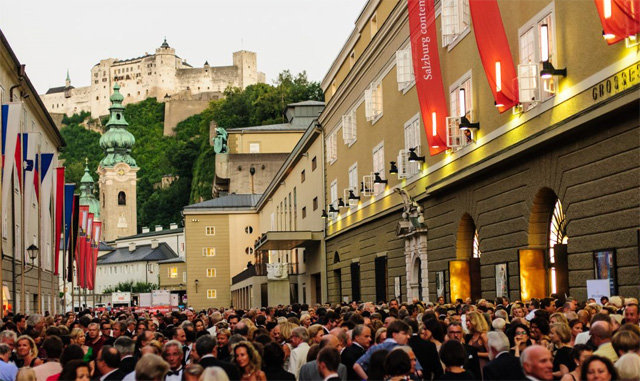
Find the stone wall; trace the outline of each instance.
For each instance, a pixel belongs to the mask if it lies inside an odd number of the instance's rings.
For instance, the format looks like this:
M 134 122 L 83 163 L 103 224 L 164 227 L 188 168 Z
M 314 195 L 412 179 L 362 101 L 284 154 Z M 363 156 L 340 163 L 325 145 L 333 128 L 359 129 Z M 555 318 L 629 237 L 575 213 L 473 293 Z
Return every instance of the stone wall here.
M 189 117 L 202 112 L 207 108 L 211 100 L 215 100 L 221 98 L 222 94 L 218 92 L 209 92 L 205 93 L 197 94 L 193 96 L 188 92 L 189 96 L 173 97 L 165 103 L 164 130 L 164 135 L 167 136 L 174 135 L 174 129 L 178 123 L 188 118 Z
M 228 169 L 229 178 L 234 180 L 230 182 L 229 193 L 252 193 L 259 194 L 263 193 L 275 176 L 287 157 L 288 153 L 275 153 L 271 154 L 261 153 L 259 154 L 229 154 Z M 253 176 L 249 173 L 251 167 L 255 168 L 255 173 Z

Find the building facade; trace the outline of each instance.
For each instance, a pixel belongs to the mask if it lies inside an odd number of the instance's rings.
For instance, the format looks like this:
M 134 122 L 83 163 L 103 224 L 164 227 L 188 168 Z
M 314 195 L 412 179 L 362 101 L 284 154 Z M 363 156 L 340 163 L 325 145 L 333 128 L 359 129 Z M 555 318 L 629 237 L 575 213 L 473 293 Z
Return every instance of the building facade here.
M 138 102 L 154 96 L 159 101 L 169 100 L 173 95 L 183 92 L 191 94 L 212 93 L 221 94 L 228 86 L 244 88 L 253 84 L 265 82 L 265 75 L 257 70 L 257 53 L 244 51 L 233 52 L 233 66 L 212 67 L 206 62 L 202 68 L 194 68 L 183 59 L 176 55 L 175 51 L 165 40 L 161 46 L 155 50 L 155 54 L 146 53 L 140 57 L 122 60 L 111 58 L 103 59 L 91 69 L 90 86 L 73 88 L 68 72 L 65 85 L 50 89 L 41 97 L 49 112 L 69 115 L 82 112 L 90 112 L 93 118 L 103 115 L 110 105 L 109 98 L 112 87 L 117 83 L 121 86 L 123 94 L 126 98 L 125 104 Z
M 411 47 L 408 1 L 368 1 L 345 45 L 322 82 L 327 106 L 319 119 L 325 130 L 327 225 L 327 271 L 329 300 L 387 300 L 395 296 L 404 300 L 491 298 L 502 295 L 524 300 L 556 293 L 587 298 L 587 280 L 610 278 L 611 293 L 638 297 L 638 222 L 640 217 L 638 115 L 638 52 L 631 39 L 610 45 L 604 39 L 596 5 L 551 1 L 527 2 L 497 1 L 509 56 L 485 66 L 478 13 L 474 15 L 467 0 L 420 1 L 421 6 L 433 8 L 434 23 L 427 26 L 437 30 L 437 49 L 447 112 L 445 133 L 447 150 L 435 146 L 430 134 L 436 135 L 435 114 L 422 114 L 414 73 L 434 68 L 421 59 L 413 60 Z M 513 61 L 518 104 L 506 109 L 499 101 L 500 79 L 509 61 Z M 350 191 L 356 197 L 349 203 Z
M 2 32 L 0 31 L 0 110 L 4 139 L 3 144 L 4 166 L 2 184 L 2 218 L 1 222 L 2 256 L 0 273 L 2 277 L 2 315 L 7 311 L 26 313 L 60 312 L 58 293 L 58 276 L 54 274 L 55 254 L 53 229 L 54 217 L 52 213 L 55 170 L 60 164 L 58 154 L 64 142 L 55 124 L 34 88 L 26 73 L 25 68 L 19 61 Z M 13 161 L 19 136 L 23 137 L 22 156 L 27 163 Z M 23 165 L 35 162 L 37 154 L 40 181 L 34 176 L 33 165 Z M 39 197 L 35 190 L 35 183 L 39 185 Z

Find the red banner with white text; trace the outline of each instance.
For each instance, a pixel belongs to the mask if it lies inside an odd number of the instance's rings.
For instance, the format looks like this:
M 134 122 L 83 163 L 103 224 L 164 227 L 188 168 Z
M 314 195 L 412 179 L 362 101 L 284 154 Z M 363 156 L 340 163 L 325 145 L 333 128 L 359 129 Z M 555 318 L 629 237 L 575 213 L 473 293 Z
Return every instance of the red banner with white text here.
M 431 156 L 447 150 L 446 139 L 447 99 L 445 95 L 440 66 L 437 33 L 435 21 L 435 13 L 434 0 L 408 0 L 408 8 L 412 55 L 417 90 L 421 113 Z
M 603 31 L 605 39 L 609 45 L 614 44 L 636 34 L 640 33 L 640 0 L 595 0 L 595 4 L 603 27 Z
M 486 76 L 490 86 L 497 108 L 501 113 L 518 104 L 517 75 L 498 5 L 497 0 L 469 0 L 470 12 L 477 45 Z
M 64 202 L 65 194 L 64 190 L 65 186 L 65 167 L 58 167 L 56 170 L 56 182 L 55 205 L 55 221 L 54 248 L 55 252 L 54 275 L 59 275 L 59 259 L 61 239 L 63 231 L 63 222 Z

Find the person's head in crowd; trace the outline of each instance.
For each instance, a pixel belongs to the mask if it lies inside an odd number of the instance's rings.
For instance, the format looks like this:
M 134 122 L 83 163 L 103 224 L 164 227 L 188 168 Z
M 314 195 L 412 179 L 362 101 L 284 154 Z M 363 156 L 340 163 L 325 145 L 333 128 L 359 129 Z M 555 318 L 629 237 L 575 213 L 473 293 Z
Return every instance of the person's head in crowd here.
M 236 325 L 239 321 L 240 320 L 239 316 L 235 315 L 232 315 L 227 318 L 231 332 L 234 332 Z
M 146 321 L 142 320 L 140 322 L 139 320 L 136 326 L 136 330 L 135 333 L 137 337 L 139 335 L 148 329 L 148 327 Z
M 160 356 L 153 354 L 146 354 L 139 359 L 135 367 L 135 379 L 138 380 L 159 381 L 163 381 L 166 375 L 169 371 L 169 364 L 163 360 Z
M 16 353 L 18 357 L 22 359 L 31 358 L 31 359 L 36 358 L 38 354 L 38 350 L 34 340 L 30 336 L 26 335 L 21 335 L 18 339 L 16 343 Z
M 120 354 L 117 349 L 108 345 L 104 345 L 98 352 L 96 359 L 96 366 L 102 376 L 109 374 L 118 368 L 119 368 L 121 359 Z
M 185 331 L 183 328 L 175 327 L 174 327 L 171 334 L 172 334 L 172 340 L 176 340 L 180 342 L 182 345 L 186 345 L 187 339 Z
M 393 339 L 397 344 L 402 345 L 407 344 L 411 334 L 411 329 L 408 324 L 401 320 L 394 320 L 387 328 L 387 338 Z
M 315 344 L 319 344 L 324 334 L 324 331 L 322 325 L 318 324 L 312 324 L 308 329 L 308 333 L 310 338 L 309 343 L 310 345 Z
M 156 340 L 152 340 L 142 347 L 140 351 L 142 356 L 149 353 L 160 355 L 162 354 L 162 343 Z
M 386 357 L 390 352 L 386 350 L 378 350 L 372 354 L 370 359 L 369 366 L 367 373 L 369 380 L 384 380 L 386 371 L 385 370 L 384 365 Z
M 261 360 L 260 356 L 253 345 L 247 341 L 242 341 L 233 347 L 233 352 L 232 361 L 236 366 L 242 370 L 244 374 L 250 374 L 261 369 Z
M 83 361 L 78 359 L 79 360 L 72 360 L 68 362 L 64 365 L 62 370 L 60 374 L 59 380 L 89 381 L 91 378 L 91 370 L 89 364 Z
M 571 340 L 571 331 L 568 325 L 563 323 L 551 323 L 550 334 L 549 336 L 552 343 L 559 347 L 563 345 L 568 344 Z
M 484 333 L 488 331 L 488 325 L 483 315 L 475 311 L 471 311 L 466 314 L 467 317 L 466 320 L 467 327 L 470 333 Z
M 184 380 L 185 381 L 199 381 L 201 376 L 204 371 L 204 369 L 201 365 L 193 363 L 188 365 L 187 366 L 183 372 Z
M 612 362 L 607 358 L 595 355 L 592 355 L 583 363 L 581 373 L 582 373 L 582 377 L 588 381 L 596 381 L 617 380 L 617 372 Z
M 624 317 L 625 323 L 629 323 L 637 325 L 639 324 L 640 317 L 639 316 L 639 308 L 638 304 L 627 304 L 624 310 Z
M 445 333 L 442 325 L 435 317 L 432 319 L 423 319 L 424 330 L 425 334 L 424 339 L 441 343 L 445 338 Z
M 281 346 L 274 342 L 269 343 L 264 345 L 264 353 L 263 360 L 265 367 L 270 368 L 281 368 L 284 363 L 285 354 Z
M 216 336 L 217 340 L 217 344 L 220 348 L 221 347 L 228 345 L 229 339 L 231 335 L 230 331 L 227 329 L 220 329 L 219 331 L 218 329 Z
M 31 314 L 27 319 L 27 329 L 31 329 L 39 335 L 43 330 L 45 323 L 44 318 L 41 314 L 35 313 L 36 314 Z
M 199 318 L 194 320 L 194 325 L 196 332 L 200 332 L 205 330 L 206 328 L 204 323 L 202 319 Z
M 217 352 L 217 347 L 216 349 L 217 341 L 213 336 L 209 335 L 205 335 L 198 338 L 195 343 L 195 350 L 197 353 L 197 355 L 200 359 L 205 356 L 210 355 L 216 356 Z
M 43 349 L 47 356 L 48 361 L 59 360 L 63 350 L 63 343 L 61 339 L 57 336 L 52 336 L 46 339 L 45 339 L 42 345 L 42 349 Z
M 12 352 L 12 350 L 9 346 L 9 345 L 2 343 L 0 343 L 0 358 L 3 362 L 8 363 Z
M 60 330 L 58 327 L 54 326 L 50 326 L 46 329 L 45 333 L 45 337 L 54 336 L 59 336 L 61 335 Z
M 640 356 L 636 353 L 626 353 L 619 358 L 614 365 L 618 375 L 619 379 L 625 381 L 635 381 L 640 380 Z
M 330 347 L 325 347 L 318 352 L 317 359 L 317 368 L 319 373 L 322 377 L 326 379 L 332 374 L 337 374 L 337 371 L 340 364 L 340 355 L 337 349 Z
M 60 358 L 60 363 L 64 368 L 64 365 L 70 361 L 75 360 L 81 360 L 84 356 L 84 352 L 81 347 L 77 345 L 71 344 L 64 348 Z
M 232 332 L 235 334 L 238 334 L 242 336 L 246 339 L 248 336 L 249 332 L 249 328 L 247 324 L 243 321 L 239 321 L 235 326 L 235 327 Z
M 0 343 L 6 344 L 10 347 L 12 351 L 15 349 L 17 338 L 17 336 L 15 332 L 9 330 L 5 330 L 1 332 L 0 333 Z
M 275 324 L 269 331 L 272 338 L 276 343 L 281 343 L 282 341 L 281 329 L 279 324 Z
M 610 324 L 606 321 L 597 321 L 592 324 L 590 330 L 591 340 L 595 346 L 599 347 L 601 345 L 607 343 L 611 341 L 611 328 Z
M 358 324 L 352 331 L 352 342 L 356 343 L 364 349 L 366 350 L 370 347 L 372 339 L 371 336 L 371 331 L 369 327 L 362 324 Z
M 523 371 L 526 376 L 530 376 L 540 380 L 553 380 L 553 358 L 551 352 L 546 348 L 540 345 L 533 345 L 526 348 L 520 355 L 520 360 Z
M 507 324 L 509 321 L 509 319 L 507 311 L 501 307 L 501 308 L 496 310 L 494 314 L 495 318 L 502 318 Z
M 492 321 L 492 328 L 496 331 L 504 332 L 506 325 L 506 323 L 504 319 L 500 318 L 497 318 Z
M 410 362 L 410 372 L 408 373 L 412 374 L 416 373 L 416 367 L 417 359 L 415 354 L 412 348 L 408 345 L 405 345 L 401 346 L 397 346 L 392 349 L 392 352 L 398 350 L 400 350 L 404 352 L 408 355 Z
M 490 359 L 493 360 L 499 354 L 503 352 L 508 352 L 510 347 L 509 339 L 503 332 L 499 331 L 493 331 L 487 333 L 488 341 L 489 352 L 488 354 Z
M 100 327 L 98 323 L 93 322 L 88 325 L 87 329 L 87 333 L 88 339 L 89 339 L 91 343 L 99 338 L 100 331 Z
M 447 330 L 447 336 L 448 340 L 454 340 L 460 342 L 462 342 L 464 333 L 462 327 L 461 323 L 456 321 L 457 322 L 451 322 L 448 327 Z
M 576 367 L 576 369 L 581 370 L 582 364 L 591 356 L 593 352 L 593 348 L 586 344 L 576 344 L 572 349 L 570 356 L 572 360 Z M 579 377 L 576 379 L 583 379 L 583 377 Z
M 184 354 L 182 349 L 182 345 L 176 340 L 171 340 L 164 344 L 162 355 L 163 359 L 167 362 L 172 370 L 178 370 L 182 364 L 184 358 Z
M 209 367 L 204 369 L 198 381 L 229 381 L 229 378 L 226 372 L 222 368 L 217 366 Z
M 634 331 L 630 330 L 620 330 L 614 334 L 611 341 L 612 345 L 618 356 L 620 356 L 629 352 L 635 352 L 639 351 L 640 347 L 640 337 Z
M 308 333 L 306 328 L 304 327 L 297 327 L 292 330 L 290 340 L 291 343 L 294 348 L 299 346 L 300 344 L 304 343 L 308 343 L 309 339 Z
M 86 337 L 84 331 L 80 328 L 76 328 L 72 329 L 69 335 L 70 337 L 70 343 L 72 344 L 76 344 L 81 346 L 85 345 Z
M 389 308 L 395 308 L 397 310 L 399 309 L 399 305 L 398 300 L 394 298 L 389 301 Z
M 315 344 L 311 345 L 308 352 L 307 353 L 306 362 L 308 362 L 312 361 L 316 359 L 317 355 L 320 350 L 321 349 L 319 344 Z
M 537 341 L 543 339 L 543 336 L 548 336 L 549 332 L 549 325 L 548 320 L 542 317 L 534 317 L 530 323 L 530 337 Z
M 16 326 L 16 329 L 21 333 L 26 330 L 26 317 L 19 313 L 13 316 L 13 322 Z
M 120 321 L 116 321 L 112 326 L 112 337 L 116 338 L 116 339 L 124 335 L 126 331 L 126 324 Z
M 454 340 L 449 340 L 442 344 L 439 353 L 440 358 L 442 362 L 448 370 L 455 367 L 462 367 L 465 365 L 467 356 L 464 347 L 460 341 Z
M 348 347 L 351 343 L 347 334 L 345 330 L 339 327 L 338 327 L 331 329 L 330 334 L 335 336 L 338 339 L 339 343 L 339 350 Z
M 113 346 L 117 349 L 121 356 L 121 358 L 127 357 L 133 355 L 135 351 L 135 344 L 134 340 L 124 334 L 116 339 Z
M 112 326 L 110 321 L 102 321 L 100 324 L 100 330 L 102 334 L 103 337 L 110 337 L 111 335 Z
M 568 326 L 568 320 L 565 315 L 564 313 L 557 312 L 550 315 L 549 322 L 550 324 L 559 323 L 567 324 Z

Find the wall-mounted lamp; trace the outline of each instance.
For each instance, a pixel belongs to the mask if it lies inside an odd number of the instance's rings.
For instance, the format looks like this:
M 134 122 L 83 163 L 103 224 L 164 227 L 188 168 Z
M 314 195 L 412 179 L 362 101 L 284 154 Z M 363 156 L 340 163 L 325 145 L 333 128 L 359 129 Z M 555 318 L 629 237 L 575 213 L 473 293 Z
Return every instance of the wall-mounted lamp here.
M 409 154 L 408 161 L 411 162 L 425 162 L 425 156 L 418 156 L 415 152 L 416 148 L 410 148 L 409 150 Z
M 337 204 L 339 208 L 341 207 L 345 207 L 345 204 L 342 198 L 338 198 L 338 204 Z
M 398 174 L 398 169 L 395 161 L 391 161 L 390 164 L 390 168 L 389 173 L 392 174 Z
M 321 218 L 325 219 L 328 218 L 328 215 L 325 209 L 323 209 L 322 212 Z
M 373 183 L 376 184 L 387 184 L 388 182 L 388 180 L 384 179 L 381 178 L 379 172 L 375 172 L 374 175 L 374 179 Z
M 460 122 L 459 127 L 461 130 L 470 129 L 475 129 L 475 130 L 479 129 L 479 123 L 472 123 L 464 116 L 462 116 Z
M 331 205 L 330 203 L 329 210 L 328 212 L 330 213 L 334 213 L 332 214 L 338 213 L 338 210 L 335 209 L 332 203 Z
M 494 101 L 494 106 L 497 107 L 502 107 L 505 105 L 496 101 Z
M 355 195 L 353 191 L 354 190 L 349 190 L 349 194 L 348 198 L 349 206 L 353 207 L 357 206 L 358 202 L 360 199 L 360 197 Z
M 564 77 L 568 76 L 567 75 L 567 70 L 566 68 L 560 69 L 555 69 L 551 62 L 547 61 L 544 61 L 542 70 L 540 72 L 541 78 L 546 79 L 550 78 L 553 76 L 560 75 Z
M 195 291 L 197 294 L 198 290 L 199 280 L 197 279 L 196 278 L 194 282 L 195 284 Z
M 610 40 L 615 38 L 616 36 L 615 34 L 611 33 L 605 33 L 604 29 L 602 32 L 603 39 L 604 38 L 606 40 Z

